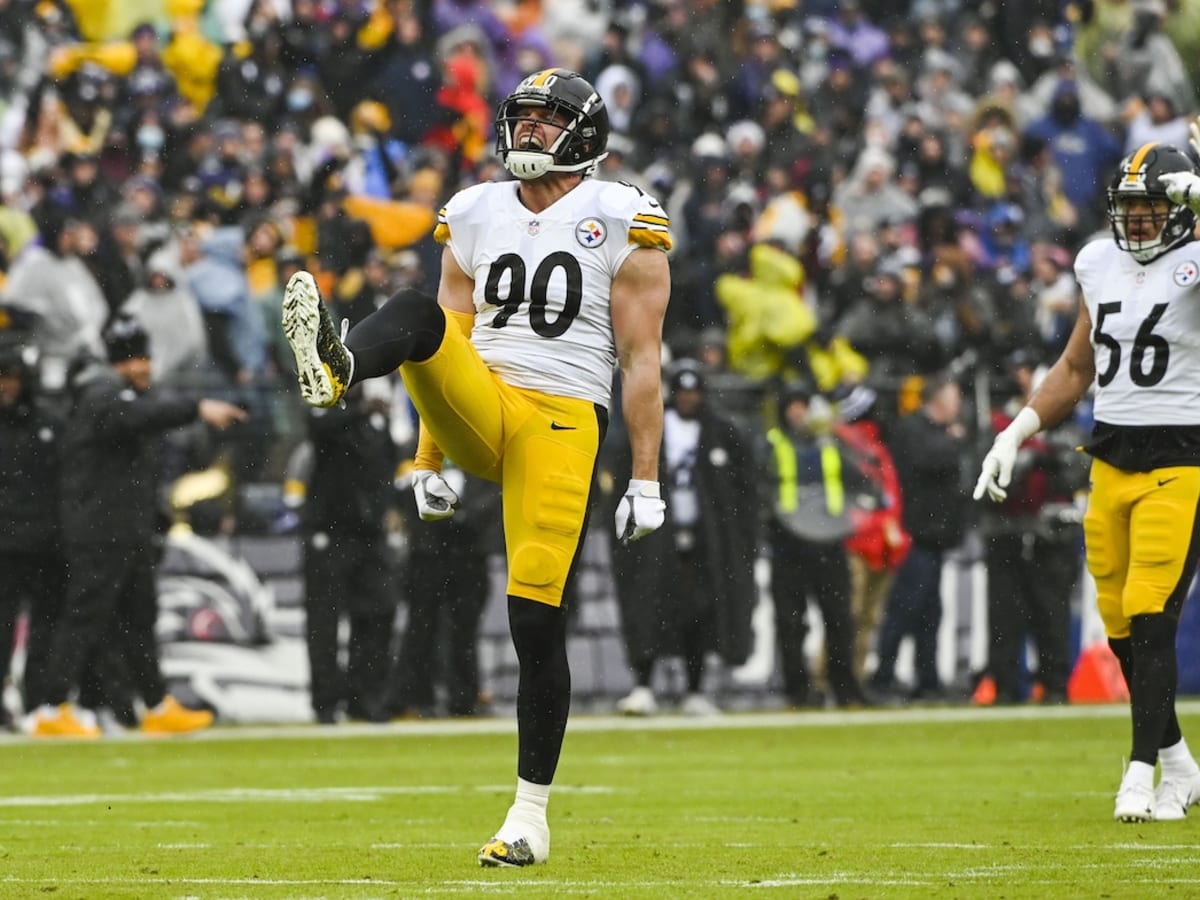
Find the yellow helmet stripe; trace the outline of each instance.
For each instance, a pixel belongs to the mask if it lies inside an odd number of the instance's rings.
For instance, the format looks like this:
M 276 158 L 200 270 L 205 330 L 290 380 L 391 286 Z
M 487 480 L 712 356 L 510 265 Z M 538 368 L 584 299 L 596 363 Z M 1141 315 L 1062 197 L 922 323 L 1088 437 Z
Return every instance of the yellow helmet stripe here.
M 1138 180 L 1140 170 L 1145 161 L 1146 157 L 1151 150 L 1160 144 L 1156 141 L 1152 141 L 1143 145 L 1135 152 L 1130 161 L 1126 175 L 1126 180 L 1132 183 Z
M 532 76 L 530 83 L 531 87 L 543 87 L 551 76 L 553 76 L 558 72 L 558 68 L 550 68 L 541 71 Z

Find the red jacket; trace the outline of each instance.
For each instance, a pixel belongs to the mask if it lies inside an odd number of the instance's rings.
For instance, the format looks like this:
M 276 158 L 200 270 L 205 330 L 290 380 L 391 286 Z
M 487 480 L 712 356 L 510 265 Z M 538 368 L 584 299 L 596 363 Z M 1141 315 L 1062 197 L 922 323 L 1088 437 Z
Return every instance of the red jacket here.
M 838 423 L 834 433 L 844 442 L 863 474 L 878 486 L 885 502 L 874 511 L 853 507 L 851 514 L 856 532 L 844 542 L 847 551 L 861 557 L 873 571 L 895 570 L 908 554 L 913 540 L 901 521 L 902 501 L 901 488 L 891 455 L 881 439 L 878 425 L 872 421 L 864 419 L 849 423 Z

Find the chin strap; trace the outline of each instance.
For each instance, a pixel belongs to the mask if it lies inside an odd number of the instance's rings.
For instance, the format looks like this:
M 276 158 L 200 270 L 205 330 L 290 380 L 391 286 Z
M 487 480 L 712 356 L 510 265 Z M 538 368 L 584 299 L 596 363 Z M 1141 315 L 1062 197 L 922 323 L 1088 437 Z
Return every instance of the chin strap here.
M 553 154 L 543 151 L 519 150 L 509 150 L 504 158 L 504 167 L 519 180 L 532 180 L 550 172 L 555 172 L 581 174 L 585 177 L 594 174 L 600 162 L 608 156 L 607 152 L 585 163 L 569 166 L 555 164 Z
M 553 155 L 542 151 L 510 150 L 506 155 L 504 161 L 505 168 L 518 179 L 529 180 L 537 178 L 550 171 L 553 164 Z

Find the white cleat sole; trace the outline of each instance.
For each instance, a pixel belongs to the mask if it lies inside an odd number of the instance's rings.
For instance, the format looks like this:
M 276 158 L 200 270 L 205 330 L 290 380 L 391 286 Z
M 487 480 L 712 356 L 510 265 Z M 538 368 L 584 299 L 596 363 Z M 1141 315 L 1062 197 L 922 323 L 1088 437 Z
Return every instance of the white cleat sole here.
M 320 325 L 320 296 L 314 280 L 308 272 L 301 271 L 294 274 L 288 282 L 283 299 L 283 329 L 296 361 L 298 381 L 304 401 L 312 406 L 327 407 L 333 405 L 335 394 L 333 384 L 318 352 L 317 341 Z

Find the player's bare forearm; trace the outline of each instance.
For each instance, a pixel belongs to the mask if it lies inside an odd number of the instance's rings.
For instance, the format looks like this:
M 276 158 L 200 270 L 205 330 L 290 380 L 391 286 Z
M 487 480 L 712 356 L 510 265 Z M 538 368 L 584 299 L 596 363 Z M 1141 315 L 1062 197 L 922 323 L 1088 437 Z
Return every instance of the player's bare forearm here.
M 452 251 L 447 246 L 442 252 L 442 264 L 437 298 L 440 305 L 451 312 L 474 315 L 475 311 L 473 295 L 474 281 L 460 266 Z
M 1029 402 L 1029 406 L 1037 413 L 1043 429 L 1052 427 L 1067 417 L 1092 384 L 1095 372 L 1095 360 L 1090 338 L 1091 328 L 1091 319 L 1085 304 L 1081 299 L 1078 317 L 1065 349 L 1049 371 Z
M 654 359 L 652 367 L 646 364 L 635 364 L 623 374 L 622 410 L 629 438 L 632 458 L 631 479 L 656 481 L 658 477 L 658 466 L 663 424 L 663 408 L 658 360 Z
M 662 327 L 670 291 L 670 276 L 666 255 L 657 250 L 638 249 L 628 257 L 613 282 L 611 300 L 613 330 L 622 378 L 623 397 L 622 410 L 630 440 L 632 456 L 632 478 L 639 480 L 657 480 L 659 451 L 662 437 L 663 413 L 661 378 Z

